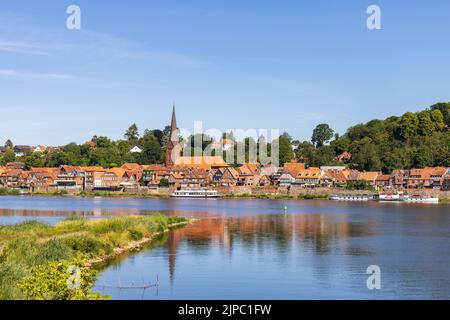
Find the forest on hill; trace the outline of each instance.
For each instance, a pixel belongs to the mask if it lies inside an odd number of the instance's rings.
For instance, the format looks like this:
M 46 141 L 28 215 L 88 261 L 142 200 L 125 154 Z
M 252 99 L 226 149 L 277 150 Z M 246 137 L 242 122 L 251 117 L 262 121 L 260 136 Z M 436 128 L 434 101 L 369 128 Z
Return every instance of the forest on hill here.
M 328 131 L 326 136 L 315 143 L 318 139 L 313 135 L 312 142 L 300 142 L 295 152 L 297 159 L 304 161 L 311 166 L 317 166 L 333 164 L 338 164 L 336 157 L 344 152 L 348 152 L 352 154 L 351 160 L 347 162 L 348 166 L 361 170 L 390 172 L 395 169 L 422 168 L 426 166 L 450 166 L 450 103 L 438 103 L 420 112 L 408 112 L 399 117 L 393 116 L 383 120 L 373 120 L 363 124 L 358 124 L 349 128 L 345 134 L 340 136 L 336 133 L 332 139 L 333 132 L 328 126 L 324 125 Z

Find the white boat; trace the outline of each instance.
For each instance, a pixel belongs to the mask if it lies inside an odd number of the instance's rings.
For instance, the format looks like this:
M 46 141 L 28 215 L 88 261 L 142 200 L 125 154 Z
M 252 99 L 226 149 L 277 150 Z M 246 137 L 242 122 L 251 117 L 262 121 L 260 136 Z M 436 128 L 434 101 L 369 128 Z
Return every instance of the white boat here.
M 180 190 L 177 190 L 170 195 L 171 197 L 178 198 L 216 198 L 220 197 L 220 196 L 216 190 L 202 189 L 184 189 Z
M 400 192 L 396 193 L 388 193 L 380 194 L 376 195 L 374 199 L 378 201 L 403 201 L 405 198 L 405 196 Z
M 404 197 L 403 201 L 409 203 L 439 203 L 439 198 L 435 197 L 431 197 L 415 196 Z
M 343 201 L 366 201 L 373 200 L 373 197 L 368 195 L 332 195 L 331 197 L 330 195 L 330 200 Z

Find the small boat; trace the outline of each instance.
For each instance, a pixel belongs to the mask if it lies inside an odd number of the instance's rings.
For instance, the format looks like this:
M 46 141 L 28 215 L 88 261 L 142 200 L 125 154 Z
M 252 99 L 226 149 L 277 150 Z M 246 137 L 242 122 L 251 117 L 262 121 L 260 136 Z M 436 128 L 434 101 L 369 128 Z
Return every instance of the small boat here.
M 181 190 L 177 190 L 170 195 L 171 197 L 178 198 L 219 198 L 220 196 L 216 190 L 202 189 L 183 189 Z
M 373 196 L 367 195 L 331 195 L 329 199 L 331 200 L 340 201 L 368 201 L 373 200 Z

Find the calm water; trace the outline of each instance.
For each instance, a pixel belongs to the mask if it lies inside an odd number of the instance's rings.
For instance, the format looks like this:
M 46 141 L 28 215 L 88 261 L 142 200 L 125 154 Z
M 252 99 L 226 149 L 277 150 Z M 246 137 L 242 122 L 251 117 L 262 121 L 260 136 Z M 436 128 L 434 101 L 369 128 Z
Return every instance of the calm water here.
M 91 218 L 116 215 L 161 213 L 201 218 L 199 222 L 161 237 L 146 250 L 120 258 L 102 270 L 96 289 L 113 295 L 114 299 L 344 299 L 450 299 L 450 206 L 384 203 L 346 203 L 321 201 L 216 200 L 111 199 L 0 197 L 0 223 L 6 224 L 33 219 L 39 219 L 53 223 L 72 215 L 85 216 Z M 366 270 L 369 265 L 378 265 L 381 269 L 381 290 L 368 290 L 366 286 Z M 108 286 L 140 284 L 154 282 L 159 277 L 160 288 L 119 290 Z

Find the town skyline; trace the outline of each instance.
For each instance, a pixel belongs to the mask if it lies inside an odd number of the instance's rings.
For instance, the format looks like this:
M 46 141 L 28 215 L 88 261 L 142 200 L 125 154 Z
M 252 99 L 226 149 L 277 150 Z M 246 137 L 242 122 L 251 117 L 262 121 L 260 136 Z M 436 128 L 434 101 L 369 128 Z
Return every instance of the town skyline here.
M 81 30 L 68 31 L 66 27 L 66 4 L 45 0 L 33 5 L 8 0 L 3 2 L 0 17 L 0 85 L 3 89 L 0 110 L 9 120 L 1 122 L 0 141 L 11 139 L 18 144 L 62 145 L 70 141 L 81 143 L 96 134 L 118 139 L 126 127 L 135 121 L 140 128 L 156 128 L 167 122 L 166 107 L 173 101 L 177 101 L 179 117 L 186 124 L 193 124 L 195 120 L 202 120 L 206 126 L 223 130 L 230 128 L 280 128 L 300 140 L 307 140 L 316 123 L 326 122 L 341 135 L 352 124 L 420 110 L 436 102 L 449 100 L 447 76 L 450 70 L 450 64 L 446 56 L 449 41 L 443 41 L 450 26 L 445 14 L 450 9 L 448 3 L 438 1 L 431 7 L 423 3 L 409 3 L 379 1 L 383 19 L 382 30 L 367 30 L 367 4 L 314 2 L 309 4 L 289 2 L 283 5 L 229 2 L 225 4 L 207 3 L 196 8 L 171 1 L 144 3 L 130 6 L 108 1 L 111 16 L 104 13 L 104 2 L 78 1 L 83 20 Z

